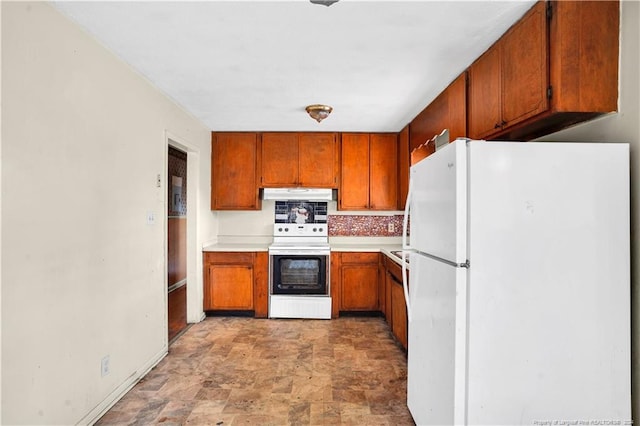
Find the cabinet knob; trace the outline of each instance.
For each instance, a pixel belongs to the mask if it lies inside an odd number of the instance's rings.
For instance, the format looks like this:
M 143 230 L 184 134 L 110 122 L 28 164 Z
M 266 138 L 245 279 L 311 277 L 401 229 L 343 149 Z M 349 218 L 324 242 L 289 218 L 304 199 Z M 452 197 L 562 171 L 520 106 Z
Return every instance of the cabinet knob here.
M 500 123 L 496 123 L 494 126 L 494 129 L 498 129 L 502 126 L 501 125 Z

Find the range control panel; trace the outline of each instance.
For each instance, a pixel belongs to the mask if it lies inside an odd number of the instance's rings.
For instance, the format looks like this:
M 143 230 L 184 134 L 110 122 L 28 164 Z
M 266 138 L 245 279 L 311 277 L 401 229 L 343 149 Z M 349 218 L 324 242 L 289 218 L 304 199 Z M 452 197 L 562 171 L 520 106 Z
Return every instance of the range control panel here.
M 307 237 L 311 236 L 326 237 L 328 236 L 328 228 L 327 224 L 298 224 L 276 223 L 274 226 L 274 236 L 299 237 Z

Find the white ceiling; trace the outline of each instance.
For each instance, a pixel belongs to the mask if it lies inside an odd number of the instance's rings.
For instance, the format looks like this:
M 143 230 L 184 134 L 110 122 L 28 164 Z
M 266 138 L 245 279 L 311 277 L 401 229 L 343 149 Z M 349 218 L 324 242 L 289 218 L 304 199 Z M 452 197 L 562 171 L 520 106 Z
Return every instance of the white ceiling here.
M 260 1 L 134 2 L 92 1 L 77 2 L 63 1 L 54 3 L 55 7 L 85 28 L 103 44 L 211 129 L 219 131 L 365 131 L 370 132 L 399 131 L 533 5 L 536 0 L 490 1 L 385 1 L 342 0 L 329 7 L 313 4 L 306 0 L 272 1 Z M 305 106 L 314 103 L 330 104 L 335 111 L 319 124 L 306 115 Z

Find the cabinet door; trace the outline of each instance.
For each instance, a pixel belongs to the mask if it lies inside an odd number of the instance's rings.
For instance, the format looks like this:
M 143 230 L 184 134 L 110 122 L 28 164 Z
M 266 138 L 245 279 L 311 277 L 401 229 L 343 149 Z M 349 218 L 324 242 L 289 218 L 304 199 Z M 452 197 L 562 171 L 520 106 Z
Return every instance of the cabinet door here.
M 553 89 L 552 103 L 554 111 L 571 112 L 601 112 L 606 113 L 616 111 L 618 104 L 618 80 L 620 21 L 620 3 L 616 1 L 554 1 L 550 3 L 552 9 L 553 17 L 550 22 L 550 76 Z
M 337 252 L 332 252 L 330 259 L 330 276 L 332 304 L 332 318 L 338 318 L 339 316 L 340 307 L 342 290 L 341 277 L 341 253 Z
M 352 252 L 342 253 L 340 278 L 341 282 L 341 298 L 340 309 L 344 311 L 370 311 L 379 310 L 378 295 L 378 284 L 379 276 L 378 271 L 379 253 L 364 252 L 364 253 Z
M 268 318 L 269 276 L 269 256 L 267 252 L 256 252 L 254 255 L 253 269 L 254 275 L 254 284 L 253 295 L 255 318 Z
M 378 302 L 378 266 L 369 264 L 343 264 L 342 269 L 342 300 L 341 306 L 343 311 L 373 311 L 379 309 Z
M 341 178 L 339 192 L 339 209 L 344 210 L 363 210 L 368 209 L 369 205 L 369 134 L 357 134 L 343 133 L 341 144 Z
M 448 114 L 447 125 L 443 127 L 449 129 L 450 140 L 453 141 L 458 138 L 467 137 L 467 73 L 463 72 L 459 77 L 454 80 L 446 90 L 447 96 L 447 110 Z
M 258 194 L 257 166 L 258 144 L 258 133 L 212 133 L 211 210 L 259 210 L 261 206 Z
M 546 2 L 539 2 L 515 25 L 503 37 L 501 42 L 502 94 L 502 127 L 508 127 L 547 110 L 549 104 L 547 94 L 548 83 L 547 60 L 548 54 Z M 527 50 L 522 51 L 525 45 Z
M 299 181 L 301 187 L 337 188 L 337 175 L 338 163 L 337 140 L 336 135 L 332 133 L 299 133 Z
M 499 130 L 501 126 L 501 92 L 502 88 L 501 77 L 501 67 L 500 48 L 499 44 L 495 44 L 471 65 L 469 69 L 469 111 L 468 124 L 470 138 L 480 139 Z
M 403 210 L 406 204 L 406 200 L 408 193 L 409 171 L 411 163 L 410 162 L 410 151 L 409 146 L 410 142 L 409 137 L 409 124 L 398 134 L 398 209 Z
M 386 304 L 386 308 L 384 312 L 385 318 L 391 329 L 393 330 L 393 326 L 392 309 L 393 302 L 391 296 L 391 291 L 393 284 L 393 277 L 389 271 L 385 269 L 385 290 Z
M 408 325 L 406 306 L 402 284 L 397 281 L 391 276 L 391 317 L 392 315 L 391 324 L 392 330 L 394 335 L 404 348 L 407 349 L 408 337 Z
M 398 159 L 397 150 L 398 146 L 396 134 L 370 134 L 370 146 L 369 192 L 369 208 L 372 210 L 396 210 L 398 203 L 398 188 L 397 171 Z
M 253 269 L 250 265 L 240 264 L 209 264 L 207 267 L 208 276 L 204 307 L 205 310 L 253 310 L 253 288 L 254 284 L 253 273 Z
M 378 308 L 384 317 L 387 308 L 386 287 L 386 269 L 384 268 L 384 264 L 381 259 L 378 268 L 378 277 L 377 281 L 378 287 L 377 291 L 378 303 Z
M 277 187 L 298 186 L 299 182 L 298 167 L 299 150 L 298 145 L 298 137 L 297 133 L 262 133 L 262 164 L 261 185 L 267 187 Z
M 451 141 L 461 137 L 466 137 L 467 133 L 467 98 L 466 94 L 467 86 L 467 74 L 465 71 L 459 76 L 422 111 L 410 122 L 410 150 L 415 149 L 443 131 L 448 128 Z

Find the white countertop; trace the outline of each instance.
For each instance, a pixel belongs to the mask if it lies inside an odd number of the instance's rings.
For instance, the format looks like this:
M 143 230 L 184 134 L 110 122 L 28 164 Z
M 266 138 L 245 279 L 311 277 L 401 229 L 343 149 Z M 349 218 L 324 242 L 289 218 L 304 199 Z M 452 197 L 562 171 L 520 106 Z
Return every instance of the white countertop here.
M 242 243 L 229 243 L 227 242 L 223 243 L 219 242 L 217 243 L 213 243 L 203 246 L 203 252 L 260 252 L 267 251 L 270 244 L 260 243 L 240 242 Z

